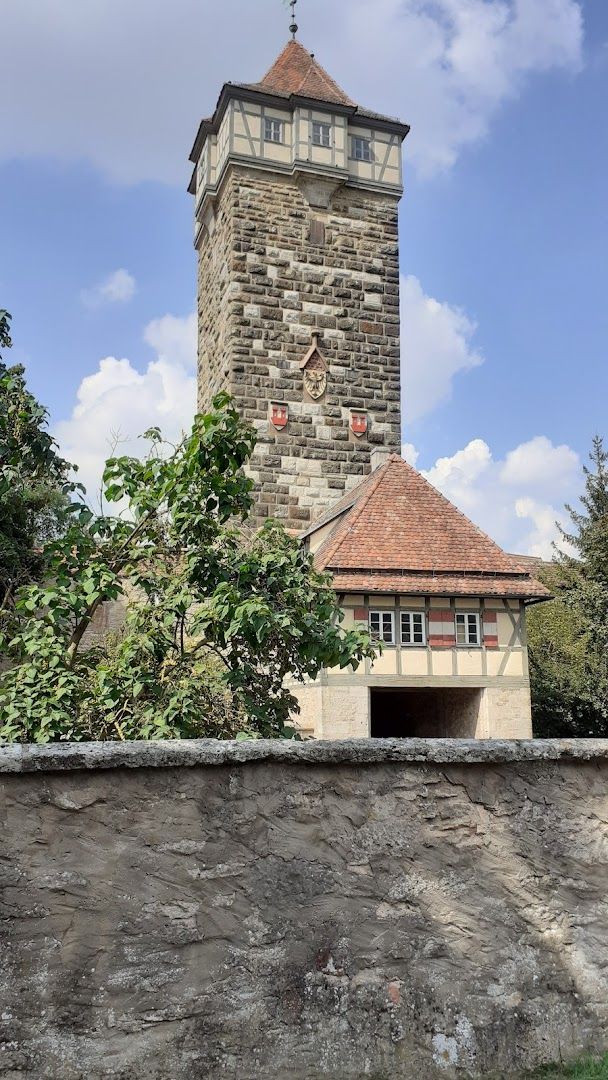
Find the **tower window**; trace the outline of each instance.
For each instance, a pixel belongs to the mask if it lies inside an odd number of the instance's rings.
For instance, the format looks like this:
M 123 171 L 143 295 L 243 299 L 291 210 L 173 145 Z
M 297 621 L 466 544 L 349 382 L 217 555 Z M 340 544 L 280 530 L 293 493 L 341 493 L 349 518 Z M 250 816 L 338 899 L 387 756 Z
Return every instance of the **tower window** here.
M 456 626 L 456 640 L 458 645 L 473 646 L 479 646 L 481 642 L 480 633 L 480 621 L 478 613 L 457 613 L 455 618 Z
M 372 150 L 371 139 L 362 137 L 353 137 L 352 142 L 352 155 L 355 160 L 370 162 L 372 161 Z
M 264 137 L 266 142 L 283 143 L 283 125 L 282 121 L 267 117 L 265 119 L 265 133 Z
M 394 619 L 394 611 L 370 611 L 369 616 L 369 629 L 371 636 L 374 640 L 378 640 L 390 645 L 395 644 Z
M 327 123 L 313 121 L 312 126 L 312 143 L 317 146 L 327 148 L 331 148 L 331 125 Z
M 401 612 L 401 642 L 403 646 L 415 645 L 424 646 L 426 643 L 425 626 L 425 617 L 424 612 Z
M 311 244 L 318 246 L 323 246 L 325 243 L 325 225 L 323 221 L 315 219 L 310 219 L 309 240 Z

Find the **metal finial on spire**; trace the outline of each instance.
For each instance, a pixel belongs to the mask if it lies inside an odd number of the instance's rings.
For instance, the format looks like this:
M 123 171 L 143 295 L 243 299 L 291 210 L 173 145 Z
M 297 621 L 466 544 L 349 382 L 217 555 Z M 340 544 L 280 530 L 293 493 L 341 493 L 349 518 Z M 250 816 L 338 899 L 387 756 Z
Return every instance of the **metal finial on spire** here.
M 298 26 L 296 22 L 296 15 L 295 11 L 297 0 L 290 0 L 290 6 L 292 10 L 292 20 L 289 29 L 292 35 L 292 39 L 295 40 L 298 30 Z

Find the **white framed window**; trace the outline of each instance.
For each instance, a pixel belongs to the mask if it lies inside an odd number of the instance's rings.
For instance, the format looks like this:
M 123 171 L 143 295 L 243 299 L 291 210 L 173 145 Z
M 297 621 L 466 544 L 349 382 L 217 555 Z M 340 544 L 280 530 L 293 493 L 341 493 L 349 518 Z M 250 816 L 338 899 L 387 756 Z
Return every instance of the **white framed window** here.
M 313 121 L 312 126 L 312 143 L 317 146 L 327 148 L 331 148 L 331 125 L 328 123 Z
M 425 613 L 422 611 L 402 612 L 401 613 L 401 644 L 404 646 L 426 646 L 426 636 Z
M 372 638 L 391 645 L 395 644 L 395 635 L 394 612 L 389 610 L 380 611 L 376 610 L 369 613 L 369 628 Z
M 270 117 L 266 117 L 264 123 L 264 137 L 266 142 L 283 143 L 283 125 L 282 121 Z
M 478 613 L 463 613 L 456 613 L 455 619 L 456 639 L 457 645 L 472 646 L 478 646 L 481 644 L 480 621 L 480 617 Z
M 355 160 L 368 162 L 372 162 L 372 148 L 371 139 L 362 137 L 354 136 L 352 140 L 352 156 Z

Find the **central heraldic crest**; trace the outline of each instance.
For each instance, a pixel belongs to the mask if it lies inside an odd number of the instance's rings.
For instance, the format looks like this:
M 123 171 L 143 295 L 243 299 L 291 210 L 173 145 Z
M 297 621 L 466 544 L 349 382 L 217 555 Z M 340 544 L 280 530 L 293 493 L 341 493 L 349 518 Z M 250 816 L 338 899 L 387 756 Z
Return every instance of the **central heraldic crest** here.
M 313 334 L 312 345 L 300 365 L 303 372 L 304 389 L 312 399 L 317 400 L 324 395 L 327 387 L 328 365 L 318 346 L 319 334 Z

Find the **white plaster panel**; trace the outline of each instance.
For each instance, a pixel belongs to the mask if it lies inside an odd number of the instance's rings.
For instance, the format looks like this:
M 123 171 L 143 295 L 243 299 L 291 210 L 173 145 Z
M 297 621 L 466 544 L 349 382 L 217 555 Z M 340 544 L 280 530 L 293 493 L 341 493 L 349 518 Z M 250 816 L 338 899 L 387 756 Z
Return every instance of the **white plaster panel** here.
M 424 648 L 403 647 L 401 651 L 402 674 L 406 675 L 421 676 L 426 676 L 428 671 L 428 651 Z
M 436 649 L 431 651 L 432 661 L 432 674 L 438 676 L 448 676 L 452 675 L 452 650 L 448 649 L 442 650 Z
M 376 675 L 397 675 L 397 650 L 394 648 L 386 647 L 383 653 L 374 662 L 371 669 L 371 674 Z
M 456 649 L 457 665 L 457 674 L 460 676 L 481 676 L 483 672 L 482 659 L 482 650 Z

